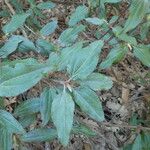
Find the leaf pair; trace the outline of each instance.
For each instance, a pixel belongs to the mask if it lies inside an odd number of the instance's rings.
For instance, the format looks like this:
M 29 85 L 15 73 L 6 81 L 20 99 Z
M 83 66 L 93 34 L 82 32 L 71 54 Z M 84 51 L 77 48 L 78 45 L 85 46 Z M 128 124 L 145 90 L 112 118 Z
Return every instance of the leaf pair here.
M 44 127 L 47 124 L 51 117 L 52 117 L 54 123 L 57 129 L 58 137 L 63 145 L 67 145 L 68 141 L 69 141 L 69 137 L 72 127 L 73 121 L 74 107 L 74 103 L 71 96 L 64 90 L 63 92 L 58 95 L 57 95 L 55 90 L 46 88 L 39 98 L 31 99 L 33 100 L 28 100 L 23 103 L 16 108 L 14 114 L 17 116 L 22 117 L 30 115 L 36 113 L 40 111 L 41 115 L 42 123 Z M 23 134 L 22 140 L 27 142 L 38 141 L 43 141 L 53 139 L 57 137 L 56 131 L 52 129 L 46 129 L 42 128 L 44 129 L 40 129 L 32 131 L 24 135 Z M 33 138 L 31 137 L 32 135 L 33 137 Z
M 56 135 L 56 130 L 43 128 L 31 131 L 31 132 L 24 134 L 21 138 L 23 141 L 28 142 L 45 141 L 53 139 L 57 137 L 58 134 L 59 139 L 63 145 L 67 145 L 71 131 L 74 133 L 81 133 L 91 135 L 95 134 L 85 127 L 83 126 L 73 126 L 74 105 L 74 102 L 72 97 L 65 89 L 64 91 L 59 93 L 60 94 L 56 94 L 56 92 L 53 88 L 47 89 L 49 88 L 46 88 L 41 95 L 40 98 L 35 98 L 24 102 L 16 108 L 14 114 L 17 116 L 21 117 L 21 120 L 19 119 L 23 125 L 24 126 L 30 122 L 31 122 L 30 119 L 31 115 L 40 111 L 43 126 L 45 126 L 51 119 L 51 117 L 57 129 L 57 133 Z M 79 105 L 85 112 L 90 108 L 91 113 L 90 111 L 88 114 L 92 114 L 92 110 L 95 114 L 90 116 L 94 118 L 93 116 L 97 113 L 101 111 L 102 111 L 102 109 L 94 110 L 95 105 L 92 105 L 94 101 L 97 108 L 101 108 L 101 106 L 98 98 L 95 93 L 90 90 L 90 88 L 86 94 L 88 94 L 92 92 L 92 96 L 95 96 L 93 100 L 91 99 L 89 97 L 89 95 L 86 97 L 83 95 L 83 104 Z M 77 93 L 73 93 L 76 95 L 80 89 L 76 89 L 73 91 Z M 77 101 L 80 101 L 80 98 L 78 98 L 78 95 L 82 95 L 80 92 L 77 96 Z M 102 113 L 98 115 L 102 115 L 102 116 L 101 120 L 103 117 Z M 86 105 L 86 110 L 84 110 L 84 109 Z M 88 97 L 89 98 L 90 99 L 85 99 Z M 84 104 L 88 103 L 88 105 Z M 85 92 L 87 91 L 82 91 Z M 25 122 L 22 121 L 24 120 Z
M 44 55 L 48 55 L 53 51 L 55 50 L 55 46 L 51 43 L 46 40 L 42 39 L 37 39 L 35 43 L 35 44 L 30 40 L 22 36 L 18 35 L 14 35 L 10 37 L 6 42 L 0 49 L 0 57 L 2 58 L 6 58 L 12 53 L 16 51 L 23 52 L 27 52 L 32 51 L 40 53 Z
M 35 129 L 29 132 L 22 135 L 21 137 L 21 141 L 28 142 L 42 142 L 54 140 L 56 137 L 57 139 L 57 131 L 55 129 L 47 128 L 38 128 L 40 129 Z M 84 125 L 80 124 L 81 125 L 77 125 L 73 126 L 72 131 L 72 133 L 77 134 L 82 134 L 90 136 L 94 136 L 97 134 L 90 129 Z
M 113 31 L 118 39 L 130 44 L 133 46 L 133 52 L 134 56 L 135 56 L 145 65 L 149 67 L 150 67 L 150 46 L 148 45 L 137 44 L 137 42 L 135 38 L 131 36 L 130 36 L 126 33 L 122 32 L 123 30 L 120 26 L 116 26 L 118 27 L 113 28 Z M 118 61 L 118 59 L 119 59 L 123 58 L 125 54 L 126 54 L 128 50 L 127 51 L 127 46 L 122 47 L 120 46 L 117 48 L 112 49 L 110 53 L 108 55 L 105 61 L 101 63 L 100 67 L 103 68 L 103 69 L 111 66 L 113 62 Z
M 45 89 L 40 98 L 41 103 L 40 104 L 40 109 L 42 121 L 42 124 L 45 125 L 49 122 L 48 121 L 52 119 L 54 124 L 55 125 L 57 130 L 58 138 L 63 145 L 65 146 L 68 144 L 71 131 L 73 128 L 73 120 L 75 105 L 75 103 L 80 107 L 82 111 L 89 115 L 92 118 L 98 121 L 103 121 L 104 119 L 104 115 L 101 103 L 98 97 L 94 91 L 93 91 L 88 87 L 77 87 L 79 88 L 74 88 L 71 95 L 65 88 L 61 93 L 57 94 L 56 95 L 56 91 L 53 89 Z M 91 83 L 84 83 L 83 81 L 83 84 L 88 86 L 89 85 L 94 86 L 94 85 L 91 80 Z M 110 85 L 106 87 L 107 89 L 111 87 L 112 82 L 108 78 L 108 82 L 110 82 Z M 98 83 L 95 89 L 100 89 Z M 101 86 L 102 89 L 105 86 Z M 98 74 L 97 77 L 99 77 Z M 104 80 L 104 75 L 103 78 Z
M 49 72 L 54 71 L 54 68 L 47 63 L 43 63 L 43 64 L 37 62 L 36 60 L 32 59 L 26 59 L 26 60 L 19 63 L 16 63 L 13 67 L 10 65 L 5 65 L 0 68 L 0 96 L 14 96 L 19 95 L 19 94 L 24 92 L 29 89 L 33 86 L 40 80 L 41 80 L 44 74 Z
M 82 48 L 83 44 L 81 42 L 74 45 L 70 47 L 63 49 L 60 57 L 60 64 L 61 68 L 65 68 L 66 67 L 71 79 L 75 80 L 78 79 L 84 79 L 95 70 L 96 67 L 99 59 L 99 55 L 103 46 L 103 42 L 101 41 L 94 41 L 96 42 L 92 42 L 89 46 Z
M 74 100 L 81 109 L 83 111 L 89 115 L 89 116 L 98 121 L 103 121 L 104 119 L 104 115 L 101 104 L 98 97 L 95 92 L 88 88 L 83 88 L 85 87 L 81 88 L 73 89 L 73 97 L 65 90 L 61 93 L 55 97 L 52 103 L 51 114 L 53 122 L 57 129 L 58 137 L 61 143 L 65 146 L 68 144 L 71 131 L 73 127 L 73 119 L 75 106 L 74 102 Z
M 9 56 L 9 54 L 10 54 L 17 50 L 23 52 L 27 52 L 31 50 L 35 50 L 36 49 L 33 42 L 26 38 L 22 36 L 16 35 L 14 35 L 10 37 L 8 41 L 4 44 L 5 45 L 1 47 L 0 52 L 0 56 L 1 58 L 5 58 Z

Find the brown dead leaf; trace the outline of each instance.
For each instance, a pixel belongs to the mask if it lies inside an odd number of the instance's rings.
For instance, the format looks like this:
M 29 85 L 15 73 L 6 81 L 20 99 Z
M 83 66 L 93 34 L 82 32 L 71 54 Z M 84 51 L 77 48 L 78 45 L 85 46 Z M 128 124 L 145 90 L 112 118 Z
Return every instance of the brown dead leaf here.
M 150 103 L 150 94 L 144 94 L 144 100 L 149 103 Z
M 129 95 L 130 91 L 128 88 L 124 88 L 127 86 L 124 82 L 123 84 L 122 89 L 122 99 L 125 105 L 128 104 L 129 99 Z
M 86 118 L 86 119 L 81 120 L 86 124 L 86 125 L 92 129 L 98 128 L 100 126 L 97 124 L 98 123 L 94 121 Z
M 87 143 L 84 143 L 83 148 L 83 150 L 91 150 L 91 145 Z

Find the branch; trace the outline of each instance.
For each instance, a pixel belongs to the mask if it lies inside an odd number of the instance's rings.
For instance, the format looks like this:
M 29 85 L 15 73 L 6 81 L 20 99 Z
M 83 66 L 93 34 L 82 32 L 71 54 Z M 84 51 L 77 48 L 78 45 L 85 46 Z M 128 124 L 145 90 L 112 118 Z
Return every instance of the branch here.
M 69 1 L 71 2 L 65 2 L 64 0 L 64 2 L 56 0 L 52 0 L 50 1 L 57 4 L 68 5 L 72 5 L 76 3 L 77 4 L 82 4 L 82 2 L 77 2 L 71 1 L 73 2 Z
M 8 1 L 9 0 L 4 0 L 5 2 L 5 3 L 9 9 L 12 14 L 13 14 L 14 16 L 15 12 L 13 8 Z
M 139 130 L 150 131 L 150 128 L 148 127 L 144 127 L 140 125 L 136 126 L 129 125 L 119 124 L 114 124 L 107 122 L 105 122 L 100 124 L 110 127 L 117 127 L 121 128 L 134 129 L 138 131 Z

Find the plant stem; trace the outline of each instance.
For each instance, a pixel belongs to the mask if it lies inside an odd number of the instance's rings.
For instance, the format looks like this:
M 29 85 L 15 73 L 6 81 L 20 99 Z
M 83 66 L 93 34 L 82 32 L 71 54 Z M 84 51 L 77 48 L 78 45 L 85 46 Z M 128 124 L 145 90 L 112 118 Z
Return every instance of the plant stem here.
M 144 127 L 140 125 L 136 126 L 131 125 L 117 124 L 105 122 L 104 122 L 100 124 L 110 127 L 114 127 L 125 128 L 130 129 L 141 130 L 145 130 L 143 131 L 147 130 L 145 131 L 150 131 L 150 128 L 148 127 Z

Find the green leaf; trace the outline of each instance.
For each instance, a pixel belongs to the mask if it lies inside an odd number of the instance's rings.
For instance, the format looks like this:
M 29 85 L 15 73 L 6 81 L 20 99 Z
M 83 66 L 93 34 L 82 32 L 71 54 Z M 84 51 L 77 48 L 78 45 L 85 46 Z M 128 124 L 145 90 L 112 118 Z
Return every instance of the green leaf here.
M 54 45 L 51 43 L 43 39 L 38 39 L 36 42 L 36 47 L 38 52 L 45 55 L 49 55 L 50 53 L 50 52 L 54 51 Z
M 51 9 L 55 7 L 57 5 L 55 3 L 51 2 L 41 2 L 43 3 L 39 3 L 37 6 L 37 8 L 44 10 L 45 9 Z
M 130 36 L 126 34 L 122 34 L 118 36 L 119 39 L 126 42 L 130 44 L 137 45 L 137 42 L 135 37 Z
M 112 64 L 113 64 L 123 59 L 128 50 L 129 49 L 125 46 L 126 47 L 122 47 L 118 46 L 120 47 L 113 48 L 108 55 L 105 60 L 101 63 L 99 67 L 102 69 L 106 69 L 112 66 Z
M 74 52 L 70 58 L 70 61 L 68 65 L 67 70 L 73 80 L 80 79 L 84 79 L 95 70 L 97 64 L 99 59 L 99 55 L 103 46 L 103 42 L 99 40 L 100 41 L 96 41 L 92 43 L 88 46 L 84 48 L 80 49 L 78 49 Z
M 18 40 L 22 40 L 21 44 L 20 42 L 17 49 L 19 52 L 28 52 L 32 50 L 35 51 L 36 48 L 35 47 L 34 43 L 30 40 L 22 36 L 16 35 L 12 36 L 15 37 L 17 39 L 18 37 Z
M 15 0 L 11 0 L 10 2 L 13 6 L 15 9 L 16 14 L 21 13 L 23 13 L 23 5 L 21 1 Z
M 134 52 L 134 54 L 142 63 L 148 67 L 150 67 L 150 47 L 147 45 L 138 45 L 133 47 L 134 49 L 133 54 Z
M 69 45 L 73 43 L 77 38 L 79 33 L 85 30 L 85 26 L 81 25 L 71 28 L 69 28 L 63 31 L 60 36 L 58 40 L 59 40 L 59 42 L 63 45 Z
M 22 116 L 19 120 L 19 123 L 25 128 L 29 126 L 35 122 L 36 120 L 36 114 L 30 114 L 28 115 L 27 115 L 23 117 Z
M 92 131 L 91 129 L 84 125 L 80 124 L 81 125 L 77 125 L 73 126 L 72 131 L 74 134 L 83 134 L 87 136 L 96 136 L 96 132 Z
M 3 127 L 1 128 L 0 126 L 0 149 L 3 150 L 11 150 L 12 148 L 12 134 L 8 132 L 9 131 L 5 128 Z
M 53 71 L 54 68 L 49 65 L 50 64 L 34 62 L 33 64 L 23 63 L 18 63 L 14 66 L 16 67 L 12 67 L 8 65 L 0 67 L 0 75 L 1 73 L 0 80 L 0 96 L 5 96 L 7 97 L 19 95 L 19 94 L 24 92 L 32 87 L 43 77 L 44 73 L 50 72 Z
M 28 52 L 32 50 L 35 50 L 35 46 L 34 46 L 33 42 L 26 38 L 22 36 L 16 35 L 12 35 L 14 36 L 11 36 L 7 42 L 5 44 L 0 50 L 0 56 L 1 58 L 5 58 L 10 54 L 17 50 L 21 52 Z
M 96 91 L 97 90 L 107 90 L 111 88 L 113 83 L 112 82 L 111 78 L 108 77 L 102 74 L 98 73 L 93 73 L 89 75 L 86 79 L 79 81 L 79 84 L 83 86 L 87 86 Z
M 132 150 L 132 144 L 128 144 L 127 146 L 126 144 L 123 148 L 123 150 Z
M 4 98 L 0 97 L 0 109 L 5 109 L 5 107 Z
M 102 31 L 108 33 L 106 34 L 101 33 L 101 29 L 97 29 L 97 31 L 95 32 L 95 36 L 98 40 L 99 38 L 104 41 L 109 41 L 108 44 L 113 46 L 114 48 L 114 45 L 119 44 L 118 41 L 112 32 L 108 32 L 109 28 L 107 23 L 104 24 L 100 27 L 104 30 Z M 112 38 L 113 39 L 110 38 L 111 36 Z
M 37 18 L 34 14 L 31 16 L 30 17 L 27 21 L 27 24 L 30 26 L 34 26 L 32 27 L 36 30 L 40 30 L 42 28 L 42 24 L 41 26 L 39 19 L 38 21 L 38 16 Z
M 89 5 L 91 8 L 91 6 L 95 8 L 96 7 L 98 6 L 99 2 L 99 0 L 88 0 Z
M 47 16 L 43 15 L 42 10 L 38 9 L 37 7 L 33 7 L 32 10 L 35 16 L 33 17 L 39 17 L 43 19 L 46 19 L 46 17 Z M 37 21 L 38 21 L 38 20 L 37 19 Z
M 70 17 L 69 23 L 68 21 L 69 26 L 73 26 L 77 24 L 77 23 L 85 18 L 86 18 L 86 17 L 88 14 L 88 8 L 85 6 L 78 6 L 75 11 Z
M 94 25 L 99 25 L 99 26 L 103 24 L 104 23 L 104 19 L 100 19 L 95 17 L 93 18 L 86 18 L 85 20 L 89 23 L 93 24 Z
M 56 71 L 59 71 L 60 69 L 60 63 L 59 65 L 60 61 L 60 55 L 58 53 L 52 52 L 49 56 L 48 61 L 47 59 L 47 63 L 51 65 L 52 67 L 53 65 L 53 69 L 54 67 Z
M 58 21 L 54 20 L 50 22 L 45 25 L 40 31 L 41 35 L 46 36 L 50 35 L 51 34 L 56 30 L 57 26 L 57 22 Z
M 23 13 L 22 14 L 18 14 L 14 15 L 13 16 L 10 22 L 3 27 L 3 30 L 6 34 L 11 33 L 15 31 L 22 26 L 23 26 L 23 25 L 26 20 L 30 15 L 31 14 Z
M 47 124 L 51 117 L 51 110 L 52 102 L 54 98 L 56 95 L 56 90 L 52 88 L 48 89 L 50 88 L 45 88 L 43 92 L 40 97 L 40 109 L 42 121 L 42 124 L 45 126 Z
M 13 36 L 10 38 L 9 39 L 0 50 L 0 56 L 1 58 L 5 58 L 10 54 L 16 50 L 20 42 L 21 43 L 23 40 L 15 36 Z
M 138 118 L 138 114 L 134 114 L 136 113 L 132 114 L 131 118 L 130 119 L 130 125 L 136 126 L 140 124 L 139 120 L 136 118 Z
M 91 88 L 83 87 L 79 87 L 81 88 L 74 89 L 73 92 L 75 102 L 77 103 L 83 112 L 87 113 L 90 117 L 98 121 L 103 121 L 104 119 L 104 114 L 101 103 L 98 97 L 95 92 L 90 89 Z
M 128 32 L 130 30 L 134 29 L 143 19 L 145 15 L 148 11 L 150 4 L 148 0 L 132 0 L 129 12 L 129 16 L 126 22 L 124 27 L 123 32 Z
M 142 40 L 143 40 L 149 35 L 150 21 L 147 22 L 142 24 L 141 26 L 140 35 Z
M 5 17 L 3 18 L 7 17 L 10 17 L 10 12 L 8 10 L 4 10 L 4 9 L 0 11 L 0 17 Z
M 131 36 L 127 34 L 122 32 L 123 28 L 119 26 L 115 27 L 114 26 L 113 31 L 114 33 L 118 39 L 126 42 L 130 44 L 137 45 L 137 43 L 136 38 Z
M 26 38 L 22 36 L 16 35 L 12 35 L 14 36 L 11 36 L 7 42 L 5 44 L 0 50 L 0 57 L 4 58 L 8 56 L 10 54 L 16 50 L 20 51 L 21 52 L 27 52 L 33 50 L 35 50 L 36 49 L 33 42 Z
M 65 88 L 64 91 L 57 96 L 53 101 L 52 106 L 52 110 L 51 115 L 52 113 L 52 119 L 57 129 L 58 137 L 61 143 L 65 146 L 67 145 L 69 141 L 69 137 L 72 127 L 73 122 L 74 108 L 74 101 L 73 101 L 71 96 L 65 91 Z
M 110 25 L 116 22 L 119 18 L 119 17 L 114 15 L 114 17 L 113 15 L 109 21 L 109 25 Z M 108 26 L 108 28 L 109 28 L 109 27 Z
M 14 66 L 18 63 L 22 63 L 27 65 L 31 65 L 37 63 L 38 62 L 36 59 L 32 58 L 28 58 L 26 59 L 17 59 L 13 61 L 7 60 L 1 63 L 0 67 L 3 67 L 8 65 L 12 67 L 16 67 Z M 2 72 L 3 71 L 0 72 L 1 74 Z
M 64 48 L 61 50 L 60 61 L 60 68 L 63 69 L 66 67 L 67 67 L 67 66 L 69 63 L 71 59 L 71 57 L 74 53 L 75 51 L 80 50 L 83 46 L 83 42 L 79 42 L 69 47 Z
M 31 6 L 35 6 L 36 4 L 35 0 L 27 0 Z
M 146 133 L 141 134 L 142 140 L 142 150 L 149 150 L 150 148 L 150 141 L 149 143 L 150 139 L 150 133 L 148 132 L 144 132 Z
M 133 144 L 132 149 L 133 150 L 142 150 L 142 141 L 140 133 L 136 138 Z
M 150 141 L 149 143 L 150 139 L 150 135 L 149 132 L 141 132 L 141 133 L 137 135 L 137 136 L 133 143 L 127 145 L 122 149 L 125 150 L 149 150 L 150 148 Z M 136 122 L 134 121 L 135 123 L 133 124 L 135 125 L 139 125 L 137 123 L 137 119 Z M 137 118 L 133 119 L 135 120 Z
M 40 99 L 38 98 L 32 98 L 34 99 L 29 99 L 23 102 L 19 105 L 17 106 L 14 112 L 14 115 L 17 116 L 21 117 L 28 116 L 32 114 L 34 114 L 40 111 Z
M 24 134 L 21 136 L 21 140 L 25 142 L 40 142 L 49 141 L 55 139 L 57 137 L 57 133 L 55 129 L 45 128 L 40 128 L 42 129 L 38 128 L 40 129 L 36 129 Z
M 23 127 L 21 125 L 11 114 L 6 111 L 2 110 L 0 110 L 0 124 L 6 128 L 9 132 L 10 133 L 23 133 L 24 131 Z

